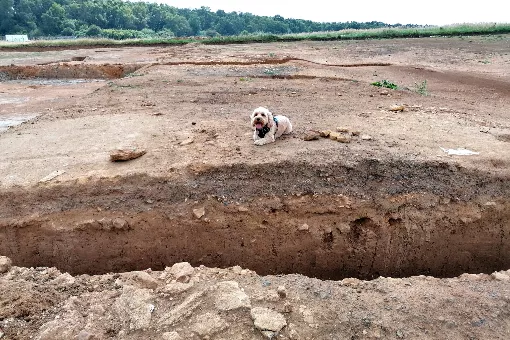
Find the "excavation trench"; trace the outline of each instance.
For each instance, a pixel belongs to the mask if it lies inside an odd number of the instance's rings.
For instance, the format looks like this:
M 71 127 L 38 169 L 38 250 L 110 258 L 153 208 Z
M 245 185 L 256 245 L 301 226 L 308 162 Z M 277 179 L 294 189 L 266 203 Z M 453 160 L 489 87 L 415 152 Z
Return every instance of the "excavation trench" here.
M 271 167 L 242 165 L 181 173 L 180 180 L 139 176 L 27 189 L 4 190 L 0 195 L 0 254 L 11 257 L 17 266 L 52 266 L 76 274 L 93 274 L 147 269 L 158 270 L 177 262 L 187 261 L 196 266 L 223 267 L 238 265 L 265 274 L 299 273 L 324 279 L 358 278 L 369 279 L 380 276 L 401 277 L 420 274 L 451 278 L 464 272 L 479 273 L 510 268 L 510 200 L 508 179 L 493 177 L 460 169 L 443 164 L 382 163 L 364 160 L 353 167 L 338 164 L 318 165 L 281 163 Z
M 211 66 L 217 65 L 230 66 L 235 65 L 239 66 L 258 65 L 276 65 L 285 64 L 294 61 L 298 61 L 330 67 L 339 67 L 346 68 L 376 66 L 392 66 L 388 63 L 371 63 L 349 64 L 324 64 L 297 58 L 267 59 L 257 59 L 246 61 L 180 61 L 148 64 L 134 63 L 130 64 L 126 63 L 120 64 L 86 64 L 87 56 L 77 56 L 67 60 L 61 60 L 48 62 L 35 65 L 14 65 L 0 66 L 0 81 L 5 80 L 31 79 L 36 78 L 59 79 L 116 79 L 124 77 L 144 67 L 157 65 L 178 66 L 182 65 Z M 306 76 L 280 76 L 288 79 L 309 78 Z M 281 78 L 277 75 L 272 75 L 272 78 Z M 310 77 L 311 80 L 316 77 Z
M 147 65 L 141 64 L 87 64 L 72 62 L 60 62 L 58 63 L 52 63 L 41 65 L 35 65 L 27 66 L 19 65 L 0 66 L 0 80 L 11 80 L 39 78 L 52 79 L 116 79 L 124 77 Z

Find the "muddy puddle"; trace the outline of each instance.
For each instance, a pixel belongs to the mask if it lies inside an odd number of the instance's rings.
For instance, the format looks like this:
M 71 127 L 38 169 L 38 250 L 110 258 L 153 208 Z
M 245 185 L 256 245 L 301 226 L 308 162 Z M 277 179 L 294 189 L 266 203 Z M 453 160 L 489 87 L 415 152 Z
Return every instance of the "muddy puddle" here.
M 39 115 L 37 114 L 27 114 L 23 115 L 7 116 L 0 114 L 0 133 L 1 133 L 7 130 L 11 127 L 16 126 L 35 118 Z

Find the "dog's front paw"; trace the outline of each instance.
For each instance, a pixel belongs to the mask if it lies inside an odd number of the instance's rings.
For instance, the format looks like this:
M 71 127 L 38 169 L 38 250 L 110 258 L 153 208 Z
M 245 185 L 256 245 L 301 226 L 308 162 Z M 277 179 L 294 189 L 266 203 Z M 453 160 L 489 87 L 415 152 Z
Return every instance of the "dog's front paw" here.
M 265 140 L 263 139 L 258 139 L 254 141 L 254 144 L 260 146 L 265 144 Z

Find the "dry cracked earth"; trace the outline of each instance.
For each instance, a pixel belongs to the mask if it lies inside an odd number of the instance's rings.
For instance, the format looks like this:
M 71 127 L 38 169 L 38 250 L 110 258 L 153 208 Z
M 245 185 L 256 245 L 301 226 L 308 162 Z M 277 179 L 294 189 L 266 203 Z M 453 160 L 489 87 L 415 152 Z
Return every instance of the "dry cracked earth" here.
M 468 37 L 227 45 L 188 44 L 183 46 L 103 47 L 65 49 L 13 48 L 0 44 L 0 329 L 1 339 L 510 339 L 510 61 L 510 35 Z M 253 145 L 249 114 L 259 105 L 291 118 L 295 132 L 265 146 Z M 136 159 L 112 163 L 111 156 L 117 149 L 141 151 Z M 395 90 L 371 85 L 384 80 L 398 85 Z M 320 137 L 318 131 L 332 131 L 331 137 Z

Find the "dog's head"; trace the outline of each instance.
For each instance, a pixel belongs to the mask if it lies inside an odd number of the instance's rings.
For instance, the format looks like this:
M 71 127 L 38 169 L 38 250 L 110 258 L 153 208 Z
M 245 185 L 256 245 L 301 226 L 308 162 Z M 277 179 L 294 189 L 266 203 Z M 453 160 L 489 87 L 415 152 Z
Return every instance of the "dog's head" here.
M 273 123 L 273 116 L 271 112 L 267 109 L 263 107 L 258 107 L 260 108 L 255 109 L 251 115 L 251 123 L 253 128 L 258 130 L 262 129 L 262 128 L 267 125 L 270 129 L 272 127 Z

